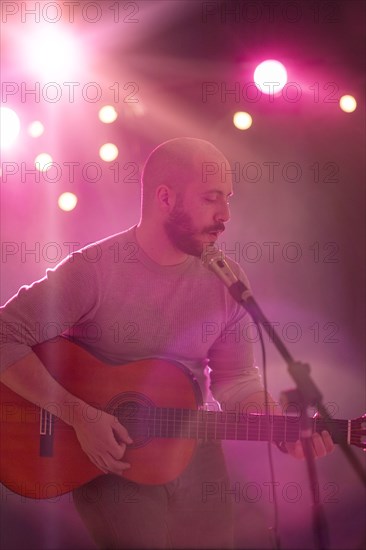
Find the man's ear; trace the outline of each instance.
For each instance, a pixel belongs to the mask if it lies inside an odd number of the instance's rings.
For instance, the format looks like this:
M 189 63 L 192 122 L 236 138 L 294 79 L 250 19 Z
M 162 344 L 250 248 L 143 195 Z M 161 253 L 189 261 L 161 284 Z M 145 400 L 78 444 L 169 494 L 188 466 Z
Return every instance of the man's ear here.
M 174 208 L 176 201 L 176 192 L 170 187 L 166 185 L 161 185 L 157 187 L 155 196 L 158 204 L 159 208 L 165 211 L 170 212 Z

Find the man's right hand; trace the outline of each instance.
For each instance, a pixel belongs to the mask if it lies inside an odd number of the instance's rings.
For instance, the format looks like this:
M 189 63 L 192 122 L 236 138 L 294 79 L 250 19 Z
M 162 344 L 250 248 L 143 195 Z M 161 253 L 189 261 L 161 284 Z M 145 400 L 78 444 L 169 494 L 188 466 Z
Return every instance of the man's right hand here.
M 80 444 L 83 450 L 89 458 L 99 469 L 105 473 L 113 473 L 118 475 L 122 475 L 123 471 L 130 468 L 130 464 L 122 461 L 127 445 L 133 443 L 125 427 L 120 423 L 116 417 L 105 412 L 96 410 L 96 420 L 91 422 L 81 416 L 77 417 L 72 424 Z
M 32 352 L 6 369 L 1 375 L 1 381 L 11 389 L 27 400 L 46 410 L 52 403 L 57 403 L 60 411 L 59 417 L 74 428 L 78 439 L 82 448 L 92 462 L 102 471 L 106 473 L 115 473 L 121 475 L 130 465 L 122 461 L 127 445 L 132 443 L 126 428 L 119 423 L 116 417 L 94 408 L 93 413 L 96 421 L 92 422 L 86 418 L 82 413 L 89 405 L 69 392 L 52 377 L 35 353 Z M 75 416 L 70 419 L 70 403 L 75 404 Z M 54 415 L 54 407 L 49 411 Z

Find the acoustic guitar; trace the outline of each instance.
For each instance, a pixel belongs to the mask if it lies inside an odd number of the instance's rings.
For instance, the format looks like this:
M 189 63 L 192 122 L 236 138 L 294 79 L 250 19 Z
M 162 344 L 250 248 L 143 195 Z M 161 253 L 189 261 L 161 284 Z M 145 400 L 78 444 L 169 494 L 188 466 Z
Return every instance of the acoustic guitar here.
M 54 378 L 70 392 L 87 403 L 82 413 L 89 422 L 98 422 L 95 408 L 112 413 L 127 429 L 134 442 L 128 446 L 124 458 L 132 466 L 122 474 L 126 479 L 144 484 L 163 484 L 178 477 L 188 465 L 200 440 L 224 440 L 292 442 L 300 438 L 299 418 L 295 416 L 279 416 L 203 410 L 199 385 L 188 369 L 181 364 L 160 359 L 148 359 L 120 365 L 105 364 L 81 347 L 63 338 L 58 338 L 33 347 L 34 351 Z M 1 483 L 11 491 L 27 497 L 37 499 L 58 497 L 102 474 L 82 450 L 72 427 L 57 417 L 58 403 L 47 404 L 47 411 L 27 401 L 0 383 L 0 401 Z M 333 419 L 327 426 L 335 443 L 345 442 L 365 449 L 366 420 L 365 416 L 351 420 Z M 315 418 L 311 420 L 313 432 L 319 432 L 326 428 L 322 419 Z M 69 403 L 70 416 L 75 412 L 76 403 Z

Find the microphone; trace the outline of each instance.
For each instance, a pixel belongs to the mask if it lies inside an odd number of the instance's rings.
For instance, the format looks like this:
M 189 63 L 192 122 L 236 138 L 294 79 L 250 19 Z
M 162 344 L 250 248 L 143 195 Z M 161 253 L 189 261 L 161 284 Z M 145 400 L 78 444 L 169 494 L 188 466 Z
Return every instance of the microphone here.
M 218 276 L 229 290 L 230 293 L 235 300 L 244 305 L 247 303 L 248 299 L 253 298 L 251 291 L 247 287 L 235 274 L 227 263 L 226 258 L 223 252 L 216 248 L 211 248 L 202 254 L 202 258 L 203 264 Z

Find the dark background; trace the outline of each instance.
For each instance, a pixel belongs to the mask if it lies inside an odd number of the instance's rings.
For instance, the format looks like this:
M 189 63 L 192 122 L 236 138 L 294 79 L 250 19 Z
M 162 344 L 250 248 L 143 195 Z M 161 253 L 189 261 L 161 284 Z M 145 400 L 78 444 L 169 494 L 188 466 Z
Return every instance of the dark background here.
M 99 103 L 88 101 L 78 93 L 72 103 L 64 86 L 61 101 L 53 102 L 20 93 L 8 98 L 6 104 L 18 111 L 23 126 L 17 146 L 3 154 L 3 162 L 15 162 L 20 172 L 1 181 L 2 276 L 1 281 L 1 304 L 8 300 L 21 285 L 39 278 L 68 253 L 68 241 L 81 245 L 128 228 L 139 219 L 139 178 L 146 155 L 163 140 L 186 135 L 207 139 L 219 146 L 236 169 L 232 218 L 221 240 L 223 248 L 245 269 L 261 306 L 295 357 L 311 364 L 312 373 L 334 415 L 339 418 L 359 417 L 365 411 L 365 290 L 365 164 L 364 85 L 365 63 L 365 4 L 362 0 L 338 1 L 209 2 L 168 0 L 127 2 L 97 2 L 103 16 L 92 24 L 93 12 L 76 8 L 73 23 L 62 1 L 61 25 L 84 45 L 86 61 L 72 80 L 82 83 L 97 82 L 104 94 Z M 2 493 L 1 546 L 4 550 L 29 549 L 84 549 L 93 547 L 67 496 L 55 502 L 26 500 L 6 492 Z M 237 510 L 237 548 L 270 548 L 267 530 L 273 519 L 266 451 L 263 444 L 225 445 L 233 482 L 241 490 L 234 509 Z M 364 500 L 361 484 L 338 448 L 331 456 L 318 462 L 320 493 L 331 532 L 331 549 L 361 549 L 364 543 Z M 304 464 L 275 452 L 283 548 L 312 548 L 310 503 Z M 23 21 L 19 13 L 2 21 L 2 81 L 45 86 L 28 68 L 16 46 L 30 28 L 45 23 L 28 17 Z M 270 57 L 284 62 L 294 88 L 270 101 L 266 95 L 254 101 L 247 87 L 257 63 Z M 267 338 L 269 386 L 274 397 L 292 384 L 283 362 Z M 50 153 L 63 170 L 54 182 L 24 174 L 20 166 L 31 168 L 34 156 L 43 150 Z M 98 158 L 98 148 L 108 140 L 119 145 L 119 176 Z M 100 106 L 116 99 L 110 87 L 121 94 L 114 103 L 120 118 L 112 125 L 102 125 L 96 117 Z M 57 196 L 67 190 L 78 194 L 78 206 L 68 214 L 57 208 Z M 247 131 L 238 131 L 232 124 L 232 115 L 239 109 L 251 113 L 254 125 Z M 39 118 L 46 126 L 45 134 L 35 141 L 24 132 L 28 123 Z M 340 111 L 338 101 L 342 94 L 353 94 L 359 105 L 351 115 Z M 92 183 L 81 169 L 89 162 L 98 163 L 103 177 Z M 72 179 L 65 163 L 80 162 Z M 217 93 L 205 96 L 208 83 Z M 296 101 L 289 95 L 297 89 L 300 95 Z M 363 460 L 363 451 L 356 449 L 357 458 Z M 274 166 L 273 178 L 268 166 Z

